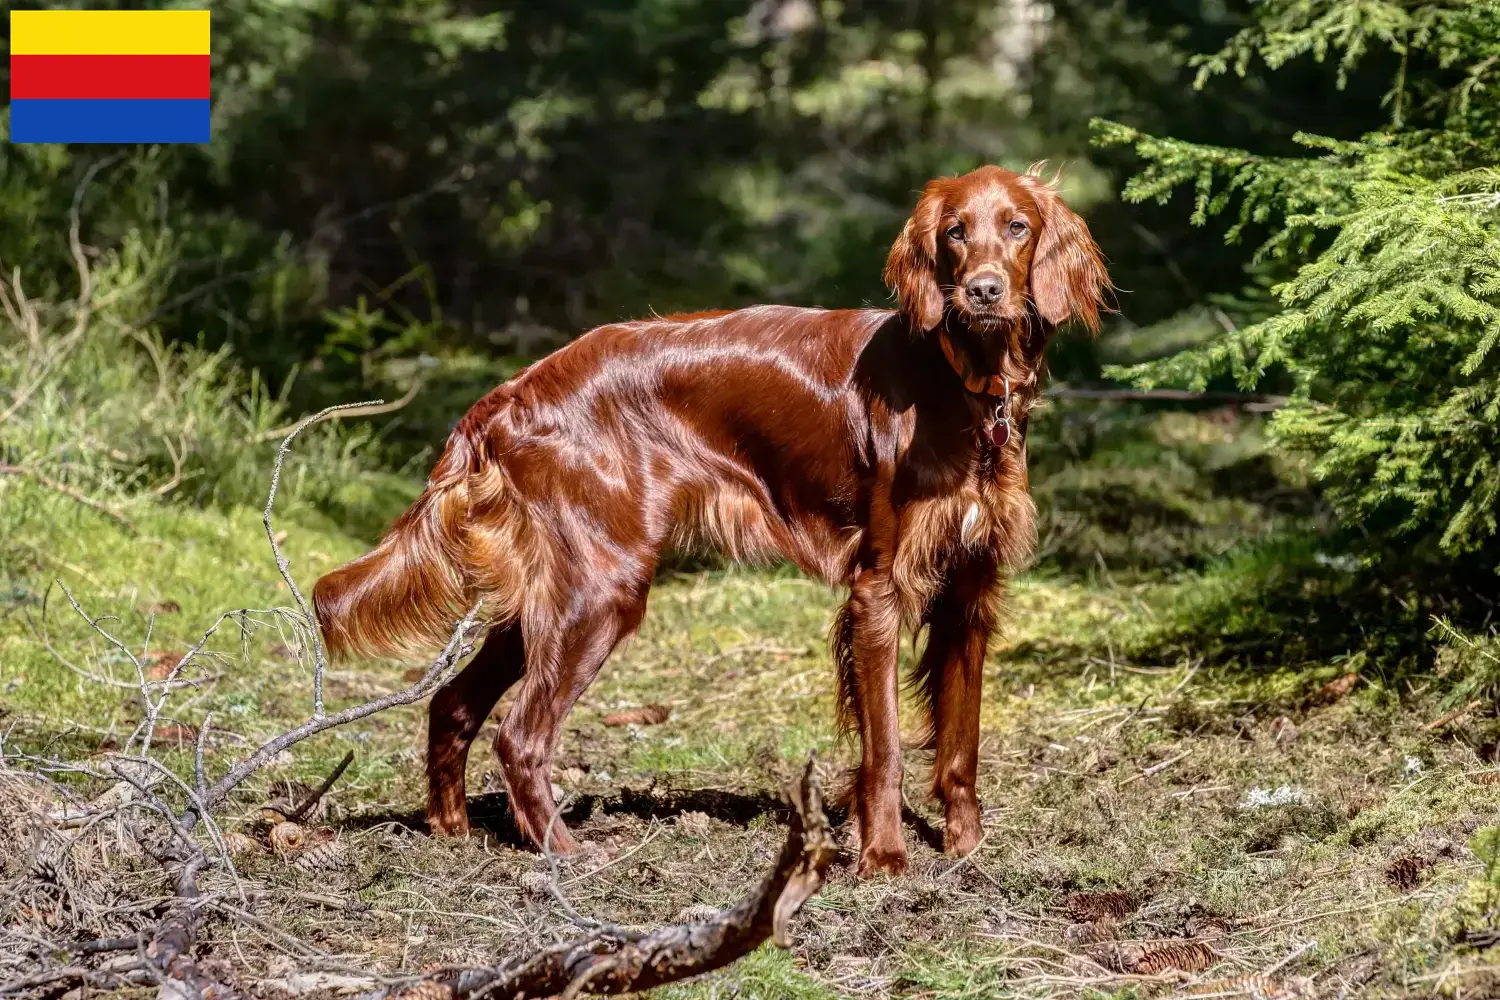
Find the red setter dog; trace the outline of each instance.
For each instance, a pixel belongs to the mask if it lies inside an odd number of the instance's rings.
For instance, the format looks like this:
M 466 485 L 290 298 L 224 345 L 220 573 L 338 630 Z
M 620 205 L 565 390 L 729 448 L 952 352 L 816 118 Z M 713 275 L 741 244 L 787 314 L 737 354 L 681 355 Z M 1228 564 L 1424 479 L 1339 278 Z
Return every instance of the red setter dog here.
M 394 654 L 442 644 L 462 611 L 481 600 L 490 632 L 476 657 L 430 702 L 427 817 L 435 833 L 467 832 L 464 771 L 470 744 L 504 690 L 521 683 L 495 740 L 513 812 L 522 833 L 539 844 L 555 811 L 549 773 L 564 721 L 616 645 L 639 626 L 661 556 L 676 547 L 707 544 L 737 560 L 788 559 L 810 575 L 851 591 L 833 629 L 842 726 L 858 730 L 863 750 L 850 793 L 862 874 L 903 871 L 908 861 L 900 823 L 902 766 L 898 710 L 898 641 L 925 626 L 929 637 L 914 679 L 929 708 L 934 793 L 946 808 L 945 849 L 967 854 L 982 836 L 976 782 L 982 671 L 1005 571 L 1029 559 L 1035 540 L 1024 443 L 1028 412 L 1038 399 L 1045 347 L 1056 326 L 1072 320 L 1096 330 L 1110 280 L 1084 222 L 1039 178 L 989 166 L 964 176 L 931 181 L 891 250 L 885 272 L 900 311 L 762 307 L 613 324 L 595 329 L 491 391 L 458 422 L 423 494 L 372 552 L 317 581 L 314 603 L 332 653 Z M 563 853 L 577 846 L 559 823 L 552 844 Z

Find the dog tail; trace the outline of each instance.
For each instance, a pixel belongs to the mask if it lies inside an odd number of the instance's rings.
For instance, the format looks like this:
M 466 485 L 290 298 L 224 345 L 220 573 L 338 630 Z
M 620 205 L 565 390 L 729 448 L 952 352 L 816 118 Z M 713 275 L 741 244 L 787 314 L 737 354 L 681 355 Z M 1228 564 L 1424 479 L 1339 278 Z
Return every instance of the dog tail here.
M 333 657 L 410 655 L 443 646 L 457 622 L 479 597 L 465 570 L 465 540 L 470 503 L 470 480 L 479 456 L 475 441 L 460 428 L 450 438 L 423 494 L 394 523 L 374 550 L 317 580 L 312 597 L 326 648 Z

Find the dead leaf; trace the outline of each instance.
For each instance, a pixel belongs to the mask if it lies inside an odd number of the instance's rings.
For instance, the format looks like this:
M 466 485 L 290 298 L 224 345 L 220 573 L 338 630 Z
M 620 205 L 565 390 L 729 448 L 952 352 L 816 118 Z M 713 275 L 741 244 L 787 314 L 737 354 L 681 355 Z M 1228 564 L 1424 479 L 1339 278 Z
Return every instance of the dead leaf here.
M 180 749 L 186 746 L 191 746 L 196 738 L 196 731 L 193 726 L 173 724 L 156 727 L 154 734 L 154 742 L 163 746 L 174 746 Z
M 1360 678 L 1359 674 L 1355 672 L 1348 672 L 1321 686 L 1308 700 L 1309 706 L 1320 706 L 1333 704 L 1349 694 Z
M 156 601 L 147 606 L 145 610 L 148 615 L 155 615 L 179 613 L 182 609 L 178 602 L 171 600 Z
M 167 679 L 177 667 L 181 660 L 181 653 L 160 653 L 151 657 L 148 663 L 146 671 L 148 679 L 158 681 Z
M 1407 854 L 1393 860 L 1386 867 L 1383 874 L 1386 881 L 1395 888 L 1404 892 L 1409 892 L 1417 888 L 1424 879 L 1423 873 L 1433 864 L 1429 859 L 1415 854 Z
M 421 680 L 425 675 L 427 669 L 419 667 L 414 667 L 405 671 L 402 676 L 403 682 L 409 684 L 413 684 Z
M 639 708 L 624 710 L 606 715 L 602 721 L 608 726 L 643 725 L 654 725 L 663 723 L 670 717 L 671 709 L 664 705 L 654 703 Z

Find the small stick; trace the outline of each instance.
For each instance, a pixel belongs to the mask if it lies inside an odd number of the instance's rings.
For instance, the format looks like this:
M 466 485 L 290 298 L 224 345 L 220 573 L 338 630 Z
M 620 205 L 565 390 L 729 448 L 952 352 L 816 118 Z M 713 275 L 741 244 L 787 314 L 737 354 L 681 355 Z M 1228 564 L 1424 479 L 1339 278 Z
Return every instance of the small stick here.
M 195 743 L 195 776 L 197 793 L 200 801 L 206 798 L 206 783 L 204 769 L 204 750 L 207 736 L 212 720 L 212 714 L 208 713 L 205 717 L 198 731 Z
M 1265 970 L 1261 974 L 1269 977 L 1303 954 L 1311 949 L 1317 944 L 1317 940 L 1308 940 L 1290 952 L 1280 960 Z
M 1181 753 L 1144 769 L 1138 774 L 1130 777 L 1121 782 L 1121 787 L 1141 779 L 1153 777 L 1193 753 L 1191 748 Z
M 1175 695 L 1179 692 L 1191 681 L 1203 662 L 1201 658 L 1197 661 L 1192 663 L 1186 675 L 1169 693 L 1169 697 Z
M 1463 706 L 1450 711 L 1431 722 L 1425 727 L 1429 731 L 1434 731 L 1442 728 L 1468 715 L 1483 704 L 1482 700 L 1476 699 Z
M 299 822 L 309 813 L 336 782 L 353 761 L 355 756 L 354 751 L 350 750 L 328 776 L 324 780 L 318 788 L 313 791 L 300 803 L 293 810 L 287 818 L 294 822 Z

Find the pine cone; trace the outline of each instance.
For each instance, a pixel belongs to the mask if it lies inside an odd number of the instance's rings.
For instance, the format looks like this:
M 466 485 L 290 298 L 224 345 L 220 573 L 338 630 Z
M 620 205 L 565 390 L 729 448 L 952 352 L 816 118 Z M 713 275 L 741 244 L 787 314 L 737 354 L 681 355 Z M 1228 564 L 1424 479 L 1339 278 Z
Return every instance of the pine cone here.
M 1069 896 L 1066 905 L 1069 915 L 1076 921 L 1082 923 L 1103 920 L 1120 920 L 1127 916 L 1137 908 L 1138 904 L 1128 892 L 1118 890 L 1096 893 L 1076 893 Z
M 105 811 L 119 807 L 135 800 L 138 796 L 138 789 L 128 781 L 121 780 L 113 784 L 89 803 L 90 808 L 101 811 Z
M 1225 937 L 1232 929 L 1231 921 L 1219 915 L 1200 908 L 1196 908 L 1189 913 L 1184 921 L 1184 928 L 1187 937 L 1202 940 L 1215 940 Z
M 34 843 L 34 851 L 28 875 L 33 879 L 60 886 L 64 884 L 67 877 L 69 864 L 69 843 L 61 838 L 44 831 L 39 831 Z
M 677 825 L 687 834 L 697 837 L 705 837 L 709 833 L 711 820 L 707 814 L 697 811 L 682 812 L 677 818 Z
M 307 843 L 307 831 L 298 824 L 288 821 L 283 821 L 272 827 L 269 837 L 272 848 L 279 854 L 284 855 L 294 854 L 304 848 Z
M 521 874 L 518 879 L 518 884 L 530 895 L 542 898 L 549 896 L 550 876 L 545 873 L 536 871 L 529 871 Z
M 347 871 L 353 866 L 346 846 L 341 842 L 334 840 L 311 847 L 302 852 L 292 863 L 293 867 L 306 874 L 333 873 L 342 873 Z
M 1476 784 L 1486 786 L 1492 786 L 1500 783 L 1500 770 L 1490 770 L 1470 775 L 1471 781 Z
M 1127 970 L 1136 974 L 1157 975 L 1176 969 L 1188 972 L 1204 971 L 1218 960 L 1218 954 L 1207 945 L 1199 941 L 1168 940 L 1147 943 L 1139 947 L 1139 954 L 1132 955 L 1126 963 Z
M 236 857 L 259 854 L 263 852 L 261 844 L 254 838 L 240 831 L 230 831 L 223 835 L 224 845 L 230 857 Z

